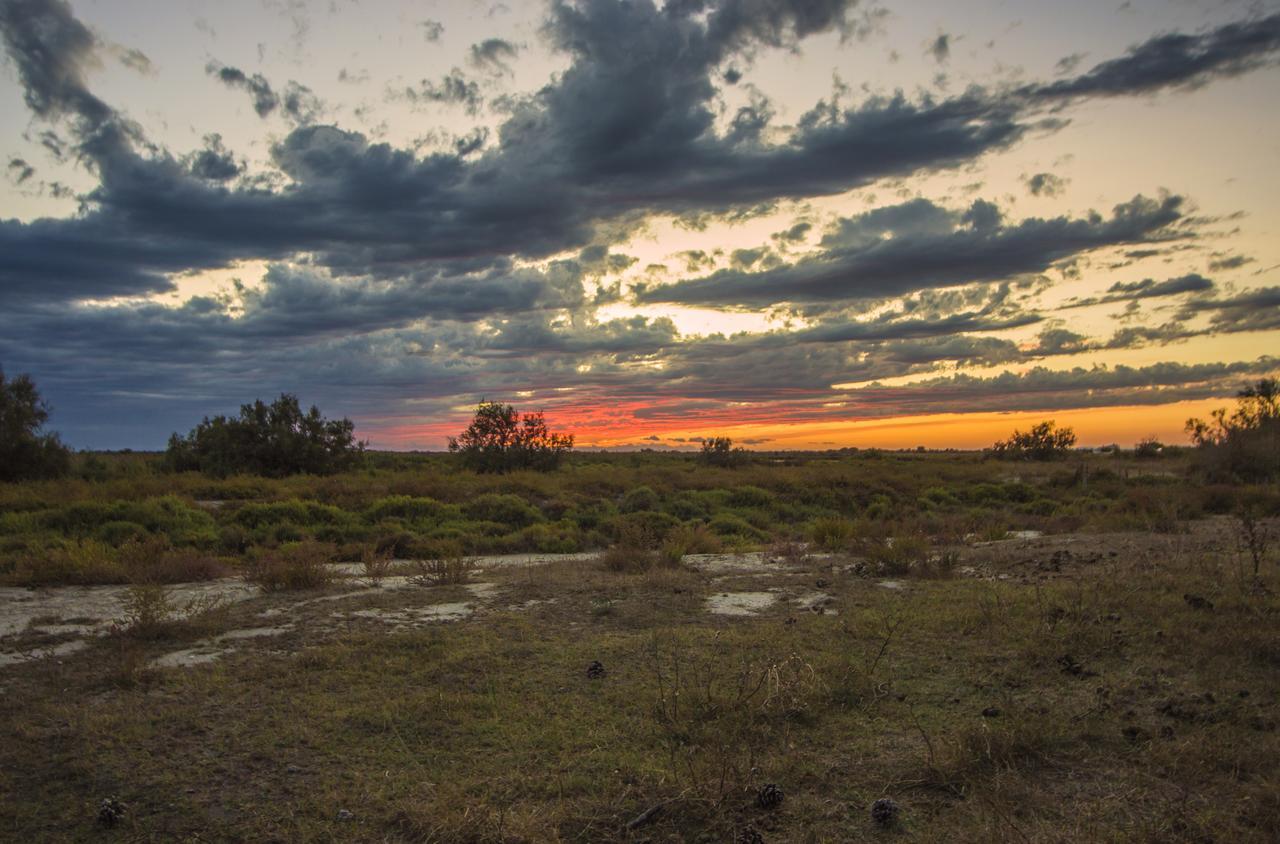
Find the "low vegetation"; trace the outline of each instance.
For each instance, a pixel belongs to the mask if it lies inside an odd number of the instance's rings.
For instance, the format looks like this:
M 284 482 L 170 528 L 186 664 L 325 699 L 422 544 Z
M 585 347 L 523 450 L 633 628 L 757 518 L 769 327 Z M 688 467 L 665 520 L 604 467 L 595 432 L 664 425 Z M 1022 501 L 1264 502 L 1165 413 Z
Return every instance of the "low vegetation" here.
M 96 840 L 106 805 L 115 833 L 131 840 L 650 841 L 1271 841 L 1280 825 L 1280 598 L 1280 493 L 1231 469 L 1233 431 L 1266 430 L 1271 399 L 1254 391 L 1242 416 L 1222 416 L 1193 450 L 1075 451 L 1051 422 L 1015 436 L 1001 455 L 913 452 L 752 453 L 746 461 L 726 438 L 699 453 L 556 454 L 557 471 L 524 453 L 503 465 L 501 454 L 365 454 L 359 464 L 331 474 L 175 472 L 171 457 L 149 454 L 75 455 L 65 477 L 0 484 L 0 580 L 6 585 L 113 584 L 120 615 L 75 652 L 66 637 L 101 620 L 49 614 L 0 640 L 0 829 L 29 840 Z M 592 552 L 530 566 L 477 554 Z M 511 408 L 493 405 L 489 422 L 526 424 Z

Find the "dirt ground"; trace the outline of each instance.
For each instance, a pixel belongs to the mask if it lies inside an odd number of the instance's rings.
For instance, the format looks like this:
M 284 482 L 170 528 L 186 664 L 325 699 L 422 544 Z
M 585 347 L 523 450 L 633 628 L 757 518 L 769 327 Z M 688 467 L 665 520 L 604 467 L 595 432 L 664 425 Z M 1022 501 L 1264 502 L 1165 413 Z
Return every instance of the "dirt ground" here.
M 589 554 L 477 558 L 467 583 L 425 586 L 402 565 L 375 584 L 352 566 L 326 591 L 263 594 L 237 579 L 171 587 L 168 600 L 180 619 L 152 637 L 122 632 L 129 589 L 109 586 L 0 590 L 0 683 L 7 734 L 0 755 L 0 829 L 35 840 L 589 840 L 822 841 L 873 840 L 1276 840 L 1280 641 L 1276 599 L 1265 587 L 1244 589 L 1230 524 L 1206 519 L 1183 533 L 1027 535 L 958 547 L 950 577 L 879 576 L 868 561 L 846 556 L 758 553 L 689 556 L 681 567 L 628 575 L 607 572 Z M 869 806 L 885 796 L 902 812 L 887 826 L 869 820 Z M 110 829 L 97 815 L 109 796 L 128 807 Z M 776 806 L 759 796 L 768 784 L 787 794 Z

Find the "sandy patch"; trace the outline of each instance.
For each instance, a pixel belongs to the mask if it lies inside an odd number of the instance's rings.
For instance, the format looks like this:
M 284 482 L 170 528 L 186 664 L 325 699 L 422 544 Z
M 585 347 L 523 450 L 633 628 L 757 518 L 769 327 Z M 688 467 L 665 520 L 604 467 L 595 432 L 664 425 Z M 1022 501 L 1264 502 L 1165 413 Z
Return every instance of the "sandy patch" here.
M 736 592 L 734 593 L 721 593 L 709 596 L 706 602 L 706 610 L 713 614 L 735 616 L 746 616 L 753 615 L 773 605 L 777 600 L 777 594 L 770 592 Z

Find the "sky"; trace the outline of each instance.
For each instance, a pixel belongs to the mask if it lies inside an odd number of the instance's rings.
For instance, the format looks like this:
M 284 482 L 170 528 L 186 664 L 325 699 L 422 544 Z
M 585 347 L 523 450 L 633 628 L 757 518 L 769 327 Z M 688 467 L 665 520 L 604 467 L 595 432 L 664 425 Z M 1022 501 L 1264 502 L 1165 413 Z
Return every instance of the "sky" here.
M 1185 442 L 1184 425 L 1280 367 L 1280 2 L 1137 0 L 1131 2 L 760 0 L 471 0 L 403 3 L 348 0 L 0 0 L 0 368 L 32 375 L 52 409 L 51 425 L 74 447 L 155 449 L 204 418 L 289 391 L 331 417 L 347 416 L 373 448 L 440 449 L 483 399 L 539 411 L 587 448 L 689 448 L 720 434 L 753 448 L 979 447 L 1045 418 L 1075 428 L 1082 443 Z

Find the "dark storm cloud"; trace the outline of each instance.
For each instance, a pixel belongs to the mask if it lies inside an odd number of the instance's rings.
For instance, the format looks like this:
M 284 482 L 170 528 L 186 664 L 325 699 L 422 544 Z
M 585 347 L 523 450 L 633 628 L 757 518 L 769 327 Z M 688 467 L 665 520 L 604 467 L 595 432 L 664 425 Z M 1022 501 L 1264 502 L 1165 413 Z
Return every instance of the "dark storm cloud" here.
M 35 115 L 47 118 L 68 114 L 82 117 L 90 123 L 99 124 L 113 117 L 115 111 L 87 90 L 83 71 L 93 62 L 98 40 L 75 16 L 65 0 L 4 0 L 0 5 L 0 26 L 8 52 L 14 59 L 24 91 L 24 101 Z
M 790 141 L 769 145 L 754 136 L 717 136 L 713 108 L 717 62 L 752 45 L 788 45 L 808 34 L 848 26 L 848 3 L 728 2 L 704 6 L 705 21 L 642 2 L 588 1 L 552 4 L 546 32 L 572 63 L 556 81 L 516 107 L 499 130 L 496 145 L 469 159 L 438 155 L 425 159 L 332 127 L 303 126 L 277 144 L 273 160 L 293 181 L 273 192 L 257 187 L 230 191 L 193 182 L 162 150 L 147 158 L 133 151 L 128 133 L 117 131 L 105 141 L 81 133 L 81 144 L 103 177 L 89 218 L 61 221 L 58 234 L 70 242 L 81 227 L 90 242 L 104 228 L 120 240 L 112 260 L 126 265 L 116 277 L 148 280 L 137 291 L 156 289 L 152 273 L 171 271 L 173 263 L 147 257 L 189 245 L 189 269 L 222 265 L 234 258 L 273 258 L 301 251 L 318 251 L 329 266 L 355 272 L 381 272 L 380 266 L 436 258 L 524 255 L 534 258 L 592 243 L 597 224 L 641 213 L 716 212 L 747 204 L 836 193 L 888 176 L 961 165 L 1018 140 L 1028 128 L 1014 102 L 979 91 L 941 101 L 874 97 L 847 111 L 824 102 L 802 116 Z M 113 112 L 84 89 L 80 69 L 94 42 L 58 2 L 26 0 L 54 21 L 31 27 L 28 17 L 7 16 L 5 33 L 34 110 L 46 117 L 69 109 L 102 125 L 118 125 Z M 450 77 L 417 90 L 418 96 L 475 105 L 470 80 Z M 267 92 L 237 68 L 218 68 L 251 92 Z M 299 159 L 324 161 L 325 167 L 293 167 Z M 29 275 L 40 270 L 37 260 L 24 268 Z
M 1131 48 L 1125 56 L 1100 63 L 1084 74 L 1052 83 L 1023 87 L 1020 93 L 1033 99 L 1059 101 L 1090 97 L 1124 96 L 1154 92 L 1171 87 L 1199 87 L 1217 78 L 1232 77 L 1275 62 L 1275 55 L 1280 49 L 1280 13 L 1265 17 L 1232 23 L 1198 35 L 1175 33 L 1157 36 Z
M 236 161 L 233 154 L 225 148 L 220 135 L 215 133 L 204 136 L 205 148 L 193 154 L 190 159 L 190 169 L 192 174 L 207 181 L 222 182 L 235 178 L 244 170 L 243 166 Z
M 1214 281 L 1194 273 L 1183 276 L 1159 281 L 1149 278 L 1134 282 L 1118 282 L 1110 286 L 1103 295 L 1076 300 L 1065 304 L 1061 308 L 1066 309 L 1118 302 L 1178 295 L 1186 293 L 1201 293 L 1214 289 Z
M 1280 285 L 1247 290 L 1226 298 L 1196 298 L 1183 303 L 1178 314 L 1179 319 L 1188 320 L 1198 315 L 1205 314 L 1209 316 L 1211 330 L 1217 332 L 1231 332 L 1268 330 L 1280 328 Z
M 725 269 L 706 277 L 645 289 L 637 297 L 642 302 L 674 302 L 722 307 L 754 307 L 781 302 L 803 303 L 886 297 L 922 289 L 1005 279 L 1046 270 L 1055 262 L 1099 248 L 1166 239 L 1178 235 L 1176 225 L 1182 218 L 1182 198 L 1173 195 L 1156 201 L 1140 196 L 1115 207 L 1109 219 L 1095 213 L 1085 218 L 1029 218 L 1015 224 L 1004 224 L 996 207 L 979 199 L 963 215 L 921 199 L 841 220 L 823 239 L 824 251 L 778 269 L 753 273 Z
M 544 32 L 569 65 L 538 92 L 508 99 L 492 142 L 466 135 L 453 154 L 419 155 L 334 126 L 301 125 L 272 142 L 269 174 L 244 178 L 237 158 L 214 139 L 193 152 L 164 150 L 85 87 L 97 42 L 62 0 L 0 0 L 0 28 L 33 115 L 58 124 L 38 136 L 61 157 L 79 157 L 98 180 L 75 217 L 0 224 L 0 360 L 36 373 L 79 414 L 79 430 L 90 430 L 96 415 L 156 406 L 126 398 L 154 392 L 197 419 L 218 402 L 230 410 L 248 395 L 298 389 L 337 413 L 399 407 L 406 394 L 423 399 L 413 412 L 447 409 L 483 384 L 497 392 L 578 385 L 600 397 L 678 393 L 711 401 L 811 401 L 813 418 L 830 418 L 831 384 L 913 374 L 944 360 L 996 363 L 1031 354 L 1005 339 L 972 335 L 1034 323 L 1040 316 L 999 306 L 944 313 L 936 302 L 879 322 L 838 315 L 842 301 L 1039 272 L 1094 249 L 1187 234 L 1178 198 L 1127 202 L 1111 214 L 1009 222 L 995 205 L 981 201 L 960 212 L 919 200 L 847 218 L 825 235 L 816 254 L 787 266 L 718 276 L 646 291 L 651 300 L 759 306 L 798 300 L 827 315 L 799 343 L 789 334 L 689 340 L 663 320 L 592 321 L 581 265 L 522 270 L 516 262 L 615 243 L 652 212 L 690 219 L 846 191 L 884 179 L 968 165 L 1043 126 L 1046 112 L 1074 100 L 1197 84 L 1269 62 L 1276 51 L 1273 17 L 1243 22 L 1193 36 L 1161 36 L 1078 77 L 1002 91 L 976 88 L 945 98 L 894 93 L 847 107 L 822 99 L 787 127 L 774 126 L 767 102 L 754 103 L 728 131 L 718 131 L 721 84 L 765 47 L 793 49 L 815 32 L 858 36 L 870 14 L 841 0 L 695 0 L 658 7 L 648 0 L 552 1 Z M 273 267 L 263 285 L 242 291 L 235 311 L 217 297 L 197 297 L 178 307 L 76 302 L 172 289 L 170 277 L 247 260 L 300 260 L 307 270 Z M 237 68 L 214 66 L 214 76 L 249 95 L 256 110 L 309 124 L 320 106 L 297 82 L 282 90 Z M 481 107 L 477 83 L 459 74 L 412 89 L 422 102 Z M 1260 303 L 1207 298 L 1195 312 L 1222 326 L 1258 325 Z M 1082 341 L 1041 332 L 1039 354 L 1072 353 Z M 800 242 L 809 232 L 798 225 L 774 243 Z
M 1038 367 L 1022 373 L 1005 372 L 988 378 L 962 374 L 925 380 L 903 386 L 889 387 L 875 384 L 845 393 L 842 397 L 859 410 L 874 413 L 879 406 L 888 414 L 923 414 L 940 412 L 1033 411 L 1126 405 L 1152 405 L 1178 401 L 1233 395 L 1246 378 L 1275 372 L 1280 366 L 1280 359 L 1265 357 L 1252 361 L 1188 365 L 1169 361 L 1142 367 L 1116 366 L 1054 370 Z

